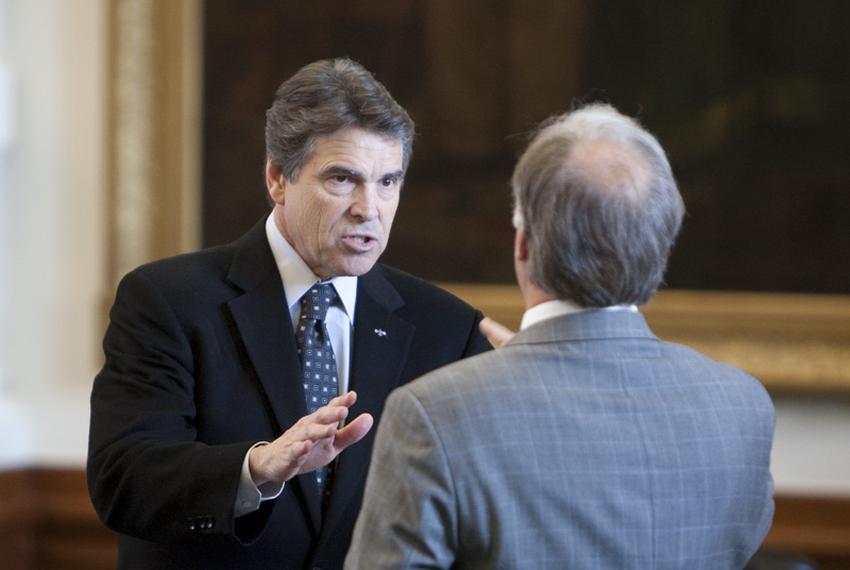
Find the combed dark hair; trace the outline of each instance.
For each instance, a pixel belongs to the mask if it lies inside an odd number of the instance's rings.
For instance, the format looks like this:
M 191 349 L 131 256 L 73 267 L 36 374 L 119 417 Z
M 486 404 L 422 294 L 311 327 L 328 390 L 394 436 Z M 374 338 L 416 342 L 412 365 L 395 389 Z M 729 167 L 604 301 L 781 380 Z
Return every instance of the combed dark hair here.
M 655 138 L 634 121 L 607 105 L 594 104 L 545 121 L 516 166 L 512 180 L 515 209 L 515 224 L 525 229 L 529 250 L 529 278 L 537 286 L 559 299 L 568 300 L 585 307 L 601 307 L 622 304 L 643 304 L 649 300 L 662 281 L 668 258 L 681 225 L 684 206 L 665 153 Z M 577 158 L 576 148 L 583 143 L 602 143 L 592 161 Z
M 287 179 L 294 180 L 314 149 L 316 138 L 349 127 L 358 127 L 401 142 L 403 147 L 403 163 L 405 171 L 411 157 L 415 126 L 407 112 L 395 101 L 383 85 L 358 63 L 346 58 L 316 61 L 303 67 L 277 89 L 274 102 L 267 111 L 265 132 L 267 157 L 280 167 Z

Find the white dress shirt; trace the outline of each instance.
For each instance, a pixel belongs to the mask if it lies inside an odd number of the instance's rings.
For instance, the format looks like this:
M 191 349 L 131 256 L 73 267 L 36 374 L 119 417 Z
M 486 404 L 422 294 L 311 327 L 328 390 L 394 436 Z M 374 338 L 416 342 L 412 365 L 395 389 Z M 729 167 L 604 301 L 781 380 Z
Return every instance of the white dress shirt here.
M 618 311 L 627 311 L 638 312 L 638 308 L 634 305 L 617 305 L 606 307 L 599 309 L 595 308 L 591 309 L 582 307 L 569 301 L 561 300 L 553 300 L 538 304 L 526 310 L 522 318 L 520 329 L 525 329 L 542 321 L 564 315 L 576 313 L 591 310 Z
M 336 304 L 329 308 L 325 320 L 337 363 L 339 393 L 348 392 L 350 358 L 357 289 L 357 277 L 349 276 L 339 276 L 328 281 L 334 286 L 342 305 Z M 320 280 L 310 269 L 300 256 L 281 234 L 274 221 L 274 215 L 270 214 L 266 222 L 266 235 L 277 266 L 281 276 L 285 297 L 294 331 L 300 316 L 300 300 L 310 287 Z M 250 449 L 244 458 L 234 513 L 237 517 L 257 510 L 261 502 L 277 498 L 283 490 L 285 484 L 269 483 L 257 487 L 251 478 L 249 464 Z M 269 442 L 258 442 L 254 447 L 267 444 Z

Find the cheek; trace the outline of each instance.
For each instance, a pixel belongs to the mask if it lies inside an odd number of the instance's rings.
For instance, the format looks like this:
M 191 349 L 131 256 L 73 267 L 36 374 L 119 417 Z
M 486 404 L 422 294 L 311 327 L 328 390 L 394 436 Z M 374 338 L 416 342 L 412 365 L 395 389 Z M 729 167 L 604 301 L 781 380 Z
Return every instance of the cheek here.
M 325 232 L 323 229 L 324 223 L 322 216 L 322 210 L 316 204 L 302 203 L 297 204 L 297 208 L 292 208 L 289 212 L 290 225 L 293 240 L 297 242 L 303 250 L 303 253 L 310 252 L 315 255 L 317 249 L 322 249 L 324 240 L 323 236 Z
M 346 229 L 346 217 L 347 205 L 330 201 L 319 204 L 314 204 L 314 209 L 312 213 L 313 234 L 327 241 L 333 241 L 337 234 L 343 233 Z
M 383 225 L 388 231 L 392 226 L 399 202 L 398 196 L 393 200 L 382 205 L 381 210 L 381 217 Z
M 294 208 L 290 210 L 290 215 L 291 225 L 295 230 L 297 237 L 305 236 L 309 236 L 310 218 L 309 213 L 303 208 Z

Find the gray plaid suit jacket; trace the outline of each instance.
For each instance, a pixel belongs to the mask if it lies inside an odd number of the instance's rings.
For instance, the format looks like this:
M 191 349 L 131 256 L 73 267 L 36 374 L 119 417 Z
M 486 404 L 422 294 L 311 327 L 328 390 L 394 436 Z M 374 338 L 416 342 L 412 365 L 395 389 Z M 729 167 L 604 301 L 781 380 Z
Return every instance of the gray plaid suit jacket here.
M 639 313 L 595 310 L 546 320 L 520 332 L 505 348 L 444 367 L 396 390 L 388 401 L 378 431 L 362 509 L 345 568 L 399 568 L 718 569 L 742 568 L 760 544 L 772 521 L 773 505 L 769 459 L 774 423 L 772 402 L 759 382 L 738 369 L 715 362 L 690 349 L 657 340 Z

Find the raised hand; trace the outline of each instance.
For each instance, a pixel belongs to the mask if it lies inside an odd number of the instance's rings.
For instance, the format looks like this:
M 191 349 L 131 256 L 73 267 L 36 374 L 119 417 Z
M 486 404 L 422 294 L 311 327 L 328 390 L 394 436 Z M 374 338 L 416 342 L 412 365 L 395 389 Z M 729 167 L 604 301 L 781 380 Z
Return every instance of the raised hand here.
M 279 482 L 287 481 L 296 475 L 312 471 L 331 462 L 339 453 L 349 446 L 359 441 L 366 435 L 373 425 L 373 417 L 367 413 L 362 414 L 340 429 L 339 424 L 348 416 L 349 410 L 356 400 L 356 393 L 351 391 L 335 398 L 315 412 L 303 417 L 279 437 L 267 445 L 256 447 L 250 451 L 249 464 L 252 477 L 257 486 L 270 481 Z

